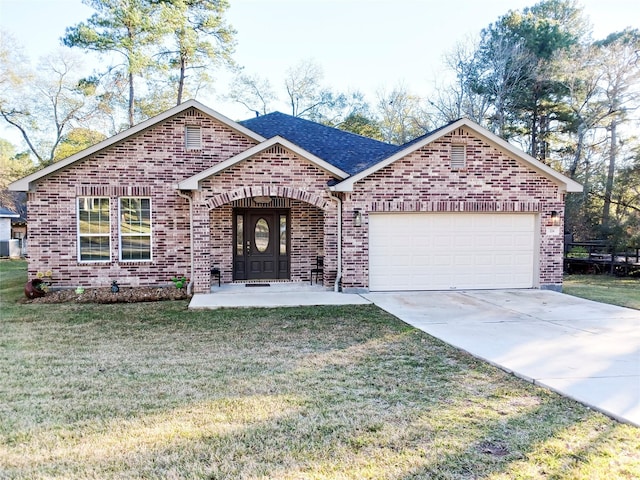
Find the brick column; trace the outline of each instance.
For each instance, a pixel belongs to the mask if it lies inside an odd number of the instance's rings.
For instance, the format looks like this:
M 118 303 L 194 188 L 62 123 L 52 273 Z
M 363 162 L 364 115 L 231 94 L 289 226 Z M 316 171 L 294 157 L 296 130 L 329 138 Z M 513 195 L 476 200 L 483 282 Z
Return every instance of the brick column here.
M 328 288 L 334 286 L 338 268 L 337 262 L 338 252 L 338 227 L 337 202 L 333 201 L 327 203 L 327 207 L 324 213 L 324 224 L 323 228 L 324 232 L 324 267 L 323 282 L 324 286 Z
M 210 288 L 211 249 L 210 244 L 210 223 L 209 208 L 205 205 L 194 202 L 193 211 L 193 248 L 194 276 L 193 280 L 194 284 L 194 293 L 210 293 Z

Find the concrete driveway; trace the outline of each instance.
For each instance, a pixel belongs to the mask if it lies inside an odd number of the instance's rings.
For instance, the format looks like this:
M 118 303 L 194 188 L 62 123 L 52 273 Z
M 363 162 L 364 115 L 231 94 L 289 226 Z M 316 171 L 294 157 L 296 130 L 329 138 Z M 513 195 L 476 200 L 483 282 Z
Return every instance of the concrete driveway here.
M 578 401 L 621 421 L 640 426 L 640 311 L 593 302 L 550 291 L 530 290 L 499 290 L 489 291 L 371 293 L 363 296 L 391 314 L 431 335 L 518 376 Z

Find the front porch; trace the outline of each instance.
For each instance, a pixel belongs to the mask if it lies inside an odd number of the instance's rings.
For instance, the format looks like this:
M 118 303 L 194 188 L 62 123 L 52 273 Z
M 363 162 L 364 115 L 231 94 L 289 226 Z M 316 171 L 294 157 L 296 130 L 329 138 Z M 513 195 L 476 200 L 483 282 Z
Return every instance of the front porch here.
M 211 268 L 220 269 L 222 283 L 228 284 L 236 280 L 273 280 L 308 281 L 312 266 L 318 256 L 324 256 L 324 284 L 327 288 L 334 283 L 338 273 L 338 206 L 340 202 L 329 190 L 329 185 L 347 177 L 347 173 L 280 137 L 275 136 L 239 153 L 178 183 L 177 187 L 191 202 L 192 251 L 191 256 L 193 288 L 196 293 L 207 293 L 211 286 Z
M 330 289 L 334 284 L 337 273 L 337 205 L 324 198 L 303 200 L 296 198 L 268 195 L 269 191 L 260 190 L 259 195 L 236 199 L 220 205 L 213 205 L 207 212 L 207 242 L 195 247 L 196 280 L 195 293 L 208 293 L 213 285 L 217 288 L 218 280 L 223 287 L 238 288 L 238 282 L 268 283 L 272 285 L 276 282 L 288 282 L 291 289 L 296 285 L 308 285 L 318 257 L 324 257 L 324 272 L 318 279 L 323 289 Z M 206 218 L 203 212 L 195 218 Z M 208 275 L 212 268 L 216 275 Z M 193 225 L 199 229 L 202 225 Z
M 357 294 L 348 294 L 335 292 L 321 285 L 315 284 L 311 285 L 307 282 L 263 282 L 257 283 L 247 282 L 239 283 L 223 284 L 220 288 L 216 285 L 211 288 L 211 293 L 195 294 L 190 301 L 189 309 L 249 308 L 268 308 L 331 305 L 364 305 L 372 302 Z

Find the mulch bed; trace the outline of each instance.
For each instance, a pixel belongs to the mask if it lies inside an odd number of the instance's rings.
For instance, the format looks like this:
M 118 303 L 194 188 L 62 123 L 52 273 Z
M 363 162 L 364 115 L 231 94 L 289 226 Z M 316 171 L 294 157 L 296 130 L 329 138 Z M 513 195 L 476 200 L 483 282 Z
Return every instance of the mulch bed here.
M 42 297 L 31 299 L 23 298 L 24 303 L 52 304 L 59 303 L 97 303 L 101 304 L 122 303 L 152 302 L 170 300 L 181 300 L 190 298 L 185 288 L 179 289 L 172 287 L 120 287 L 119 293 L 112 293 L 110 287 L 103 288 L 88 288 L 81 294 L 76 293 L 74 289 L 49 291 Z

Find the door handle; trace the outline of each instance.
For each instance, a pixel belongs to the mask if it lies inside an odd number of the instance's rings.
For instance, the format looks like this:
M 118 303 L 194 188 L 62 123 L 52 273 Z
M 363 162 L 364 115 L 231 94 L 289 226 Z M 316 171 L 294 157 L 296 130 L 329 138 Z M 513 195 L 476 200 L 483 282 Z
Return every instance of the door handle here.
M 247 255 L 249 255 L 251 251 L 250 242 L 248 239 L 246 242 L 246 251 Z

